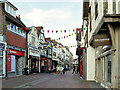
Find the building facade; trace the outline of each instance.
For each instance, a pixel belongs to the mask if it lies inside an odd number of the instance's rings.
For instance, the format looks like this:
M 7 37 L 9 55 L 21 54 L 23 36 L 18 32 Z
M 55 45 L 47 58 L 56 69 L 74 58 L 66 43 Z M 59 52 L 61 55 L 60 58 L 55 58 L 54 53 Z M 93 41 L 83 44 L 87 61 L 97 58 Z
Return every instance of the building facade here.
M 28 42 L 27 40 L 28 44 L 28 67 L 29 73 L 32 72 L 30 73 L 35 73 L 40 72 L 40 55 L 39 44 L 38 35 L 38 31 L 35 26 L 31 26 L 33 27 L 30 27 L 30 30 L 28 34 Z
M 120 21 L 120 8 L 119 10 L 120 5 L 120 1 L 118 0 L 109 0 L 103 1 L 105 0 L 99 1 L 100 0 L 93 1 L 89 0 L 91 1 L 88 3 L 83 3 L 84 7 L 83 5 L 84 9 L 83 14 L 86 13 L 87 15 L 85 16 L 84 14 L 83 16 L 84 18 L 84 23 L 86 22 L 87 22 L 88 28 L 87 26 L 88 33 L 87 38 L 88 36 L 87 58 L 87 72 L 88 80 L 90 79 L 94 80 L 99 83 L 104 87 L 109 88 L 120 88 L 120 78 L 119 80 L 120 74 L 119 75 L 120 70 L 119 68 L 120 68 L 119 64 L 120 60 L 119 54 L 120 52 L 119 47 L 120 47 L 119 43 L 120 39 L 119 34 L 120 36 L 120 25 L 119 27 Z M 88 8 L 85 8 L 86 5 L 88 5 Z M 83 27 L 86 27 L 85 24 L 84 25 L 83 23 Z M 85 19 L 86 18 L 88 19 Z
M 20 15 L 17 17 L 16 14 L 17 9 L 14 5 L 9 2 L 4 2 L 6 3 L 0 3 L 1 11 L 0 9 L 1 16 L 2 17 L 0 17 L 2 21 L 1 22 L 2 27 L 1 27 L 2 29 L 0 31 L 2 35 L 3 35 L 5 39 L 4 41 L 6 42 L 7 46 L 6 63 L 6 76 L 11 76 L 22 75 L 24 74 L 24 70 L 26 63 L 26 35 L 27 29 L 25 29 L 26 27 L 21 20 Z

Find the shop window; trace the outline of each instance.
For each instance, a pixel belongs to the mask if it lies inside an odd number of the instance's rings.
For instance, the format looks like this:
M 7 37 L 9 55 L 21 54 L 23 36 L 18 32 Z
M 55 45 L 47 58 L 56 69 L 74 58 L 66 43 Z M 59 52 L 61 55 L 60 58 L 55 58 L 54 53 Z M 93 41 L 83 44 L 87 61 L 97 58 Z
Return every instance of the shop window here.
M 103 80 L 105 80 L 105 57 L 103 57 L 103 74 L 102 77 L 103 75 Z
M 107 56 L 108 62 L 108 82 L 112 83 L 111 82 L 111 55 L 109 55 Z
M 3 52 L 4 51 L 0 50 L 0 75 L 3 74 Z

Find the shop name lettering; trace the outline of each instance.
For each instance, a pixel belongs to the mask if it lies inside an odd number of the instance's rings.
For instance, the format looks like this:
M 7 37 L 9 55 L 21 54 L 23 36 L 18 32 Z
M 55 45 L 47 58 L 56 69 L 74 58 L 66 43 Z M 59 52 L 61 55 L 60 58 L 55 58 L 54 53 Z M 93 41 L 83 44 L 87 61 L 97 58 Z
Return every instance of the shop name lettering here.
M 15 51 L 11 51 L 10 49 L 10 53 L 17 53 Z
M 106 39 L 95 39 L 95 42 L 100 42 L 109 41 L 111 39 L 107 38 L 104 38 Z

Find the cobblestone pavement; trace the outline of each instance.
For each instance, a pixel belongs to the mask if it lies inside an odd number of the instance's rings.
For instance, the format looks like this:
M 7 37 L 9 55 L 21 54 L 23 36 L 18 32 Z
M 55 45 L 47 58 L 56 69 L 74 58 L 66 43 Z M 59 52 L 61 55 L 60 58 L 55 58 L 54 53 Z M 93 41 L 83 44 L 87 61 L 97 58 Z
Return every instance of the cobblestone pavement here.
M 62 75 L 54 73 L 38 73 L 29 75 L 25 75 L 17 77 L 3 79 L 2 82 L 2 87 L 5 88 L 99 88 L 103 89 L 100 85 L 94 82 L 89 82 L 80 78 L 81 77 L 77 74 L 72 74 L 72 72 L 71 71 L 67 71 L 64 75 Z

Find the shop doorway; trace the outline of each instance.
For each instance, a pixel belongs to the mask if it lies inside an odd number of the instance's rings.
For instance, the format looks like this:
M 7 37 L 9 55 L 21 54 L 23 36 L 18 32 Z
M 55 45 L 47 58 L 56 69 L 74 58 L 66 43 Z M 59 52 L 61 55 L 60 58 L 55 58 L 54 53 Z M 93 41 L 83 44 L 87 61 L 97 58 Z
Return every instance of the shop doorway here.
M 38 73 L 39 71 L 39 61 L 37 59 L 33 58 L 31 60 L 31 73 Z
M 22 57 L 19 56 L 15 56 L 16 61 L 15 59 L 16 63 L 16 75 L 22 75 L 23 73 L 23 62 Z

